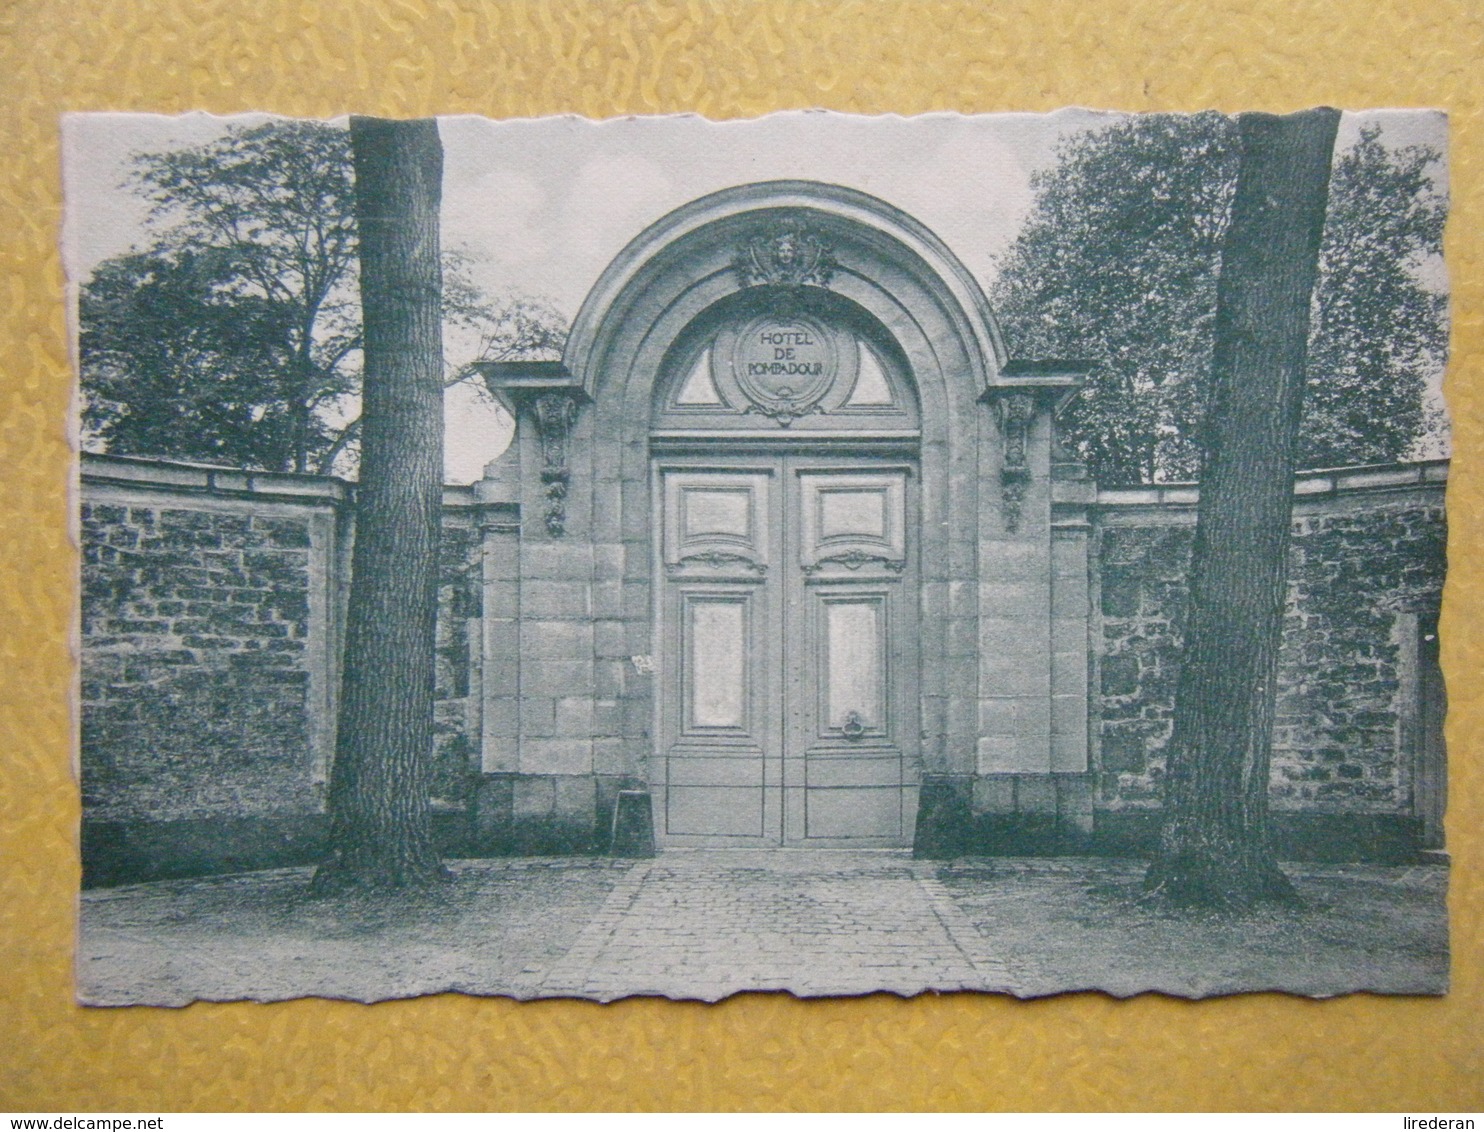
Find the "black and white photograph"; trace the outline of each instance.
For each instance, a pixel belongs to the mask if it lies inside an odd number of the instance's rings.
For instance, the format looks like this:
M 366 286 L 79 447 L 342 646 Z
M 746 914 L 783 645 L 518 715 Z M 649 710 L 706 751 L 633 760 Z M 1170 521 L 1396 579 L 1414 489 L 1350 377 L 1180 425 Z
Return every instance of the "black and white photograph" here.
M 1103 112 L 861 117 L 815 110 L 724 122 L 686 116 L 602 120 L 70 114 L 63 120 L 64 248 L 77 379 L 75 520 L 81 563 L 76 710 L 82 818 L 76 998 L 90 1007 L 320 997 L 368 1002 L 448 992 L 519 999 L 979 993 L 1442 995 L 1448 988 L 1445 706 L 1438 628 L 1445 570 L 1448 119 L 1438 111 L 1317 108 L 1288 114 Z

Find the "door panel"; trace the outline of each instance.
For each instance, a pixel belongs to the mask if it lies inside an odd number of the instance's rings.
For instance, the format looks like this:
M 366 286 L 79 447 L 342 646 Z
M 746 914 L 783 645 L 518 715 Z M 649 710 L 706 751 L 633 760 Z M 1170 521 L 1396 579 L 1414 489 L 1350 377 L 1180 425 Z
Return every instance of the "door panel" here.
M 664 474 L 664 567 L 668 576 L 718 576 L 738 573 L 761 576 L 766 573 L 773 531 L 769 503 L 770 474 L 763 472 L 696 472 L 674 471 Z
M 669 582 L 666 602 L 672 647 L 662 659 L 661 680 L 665 701 L 663 734 L 665 772 L 659 799 L 667 833 L 680 837 L 777 842 L 778 800 L 768 796 L 768 782 L 779 779 L 777 725 L 769 703 L 776 698 L 776 649 L 770 646 L 767 591 L 755 577 L 739 581 Z
M 789 684 L 795 694 L 784 779 L 788 787 L 786 841 L 802 843 L 900 844 L 906 835 L 906 793 L 916 782 L 915 767 L 906 755 L 917 727 L 906 722 L 912 714 L 906 676 L 892 660 L 893 649 L 911 639 L 905 623 L 902 577 L 886 570 L 873 577 L 861 566 L 857 579 L 805 578 L 799 605 L 807 613 L 791 624 L 789 658 L 793 663 Z
M 806 827 L 808 839 L 811 843 L 842 842 L 893 845 L 899 841 L 902 832 L 901 789 L 896 786 L 870 788 L 811 789 L 806 795 Z
M 666 802 L 667 829 L 672 838 L 703 838 L 709 842 L 719 838 L 761 840 L 766 838 L 766 792 L 760 783 L 753 787 L 722 787 L 718 786 L 688 787 L 670 786 Z
M 678 845 L 776 845 L 782 822 L 776 784 L 781 778 L 781 747 L 776 709 L 781 652 L 776 625 L 779 602 L 767 583 L 773 547 L 778 546 L 770 467 L 730 471 L 666 470 L 660 475 L 661 519 L 658 646 L 660 686 L 658 732 L 662 765 L 654 785 L 658 820 L 666 842 Z
M 747 629 L 749 595 L 704 596 L 686 595 L 684 619 L 685 652 L 682 685 L 687 703 L 685 735 L 695 735 L 718 731 L 746 735 L 749 730 L 748 682 L 745 661 L 751 636 Z
M 854 846 L 910 844 L 917 794 L 914 588 L 909 539 L 909 468 L 846 467 L 791 457 L 760 457 L 734 469 L 659 467 L 661 565 L 658 639 L 660 662 L 658 799 L 662 842 L 678 845 L 764 844 Z
M 824 618 L 819 635 L 822 655 L 818 659 L 820 705 L 815 719 L 824 726 L 815 738 L 833 738 L 837 733 L 855 741 L 884 733 L 887 724 L 883 646 L 885 594 L 823 596 L 818 602 Z
M 856 576 L 864 564 L 900 573 L 906 566 L 906 471 L 849 473 L 811 470 L 798 472 L 800 553 L 799 565 L 807 577 L 823 572 L 837 576 Z

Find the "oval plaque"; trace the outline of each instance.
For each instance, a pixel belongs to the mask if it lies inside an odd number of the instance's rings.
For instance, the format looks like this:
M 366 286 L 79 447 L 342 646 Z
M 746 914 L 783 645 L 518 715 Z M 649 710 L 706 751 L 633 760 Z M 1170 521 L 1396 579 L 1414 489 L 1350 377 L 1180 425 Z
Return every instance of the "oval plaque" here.
M 733 372 L 738 385 L 752 403 L 748 410 L 768 415 L 785 427 L 797 418 L 818 409 L 819 403 L 834 381 L 838 367 L 838 353 L 832 334 L 818 322 L 808 317 L 783 318 L 770 316 L 755 320 L 740 332 L 733 352 Z

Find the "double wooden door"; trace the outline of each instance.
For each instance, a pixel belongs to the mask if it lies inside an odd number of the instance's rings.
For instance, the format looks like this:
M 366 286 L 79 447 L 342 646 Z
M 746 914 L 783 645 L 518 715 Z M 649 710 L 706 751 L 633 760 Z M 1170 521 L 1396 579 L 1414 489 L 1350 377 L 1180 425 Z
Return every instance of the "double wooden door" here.
M 659 840 L 674 846 L 757 846 L 882 847 L 910 845 L 919 777 L 913 467 L 909 464 L 772 456 L 719 464 L 656 463 L 658 715 L 654 789 Z

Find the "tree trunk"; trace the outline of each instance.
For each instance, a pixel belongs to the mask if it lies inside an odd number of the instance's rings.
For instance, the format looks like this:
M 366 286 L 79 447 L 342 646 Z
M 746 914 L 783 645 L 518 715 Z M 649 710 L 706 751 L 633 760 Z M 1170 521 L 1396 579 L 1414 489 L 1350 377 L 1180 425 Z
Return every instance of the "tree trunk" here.
M 332 855 L 316 876 L 315 888 L 396 887 L 423 883 L 444 874 L 432 842 L 428 806 L 430 757 L 433 743 L 437 555 L 440 538 L 443 430 L 439 228 L 442 152 L 435 120 L 402 122 L 353 117 L 351 123 L 360 246 L 365 365 L 360 470 L 338 736 L 330 789 Z
M 1309 313 L 1327 201 L 1330 164 L 1339 112 L 1317 109 L 1283 117 L 1261 114 L 1240 115 L 1241 160 L 1218 286 L 1212 397 L 1204 425 L 1204 453 L 1188 612 L 1165 789 L 1165 816 L 1159 852 L 1146 877 L 1146 885 L 1183 904 L 1238 906 L 1294 895 L 1268 847 L 1268 792 L 1277 664 L 1284 615 L 1293 487 L 1305 375 Z

